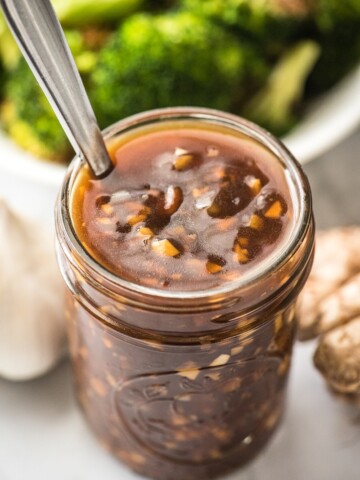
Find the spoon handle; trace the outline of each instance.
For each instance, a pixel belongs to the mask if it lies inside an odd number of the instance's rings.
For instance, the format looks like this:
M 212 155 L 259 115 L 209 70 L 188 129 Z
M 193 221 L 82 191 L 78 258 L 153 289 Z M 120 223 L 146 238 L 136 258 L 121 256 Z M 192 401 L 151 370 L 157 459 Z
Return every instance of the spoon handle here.
M 87 161 L 96 177 L 103 177 L 113 168 L 100 130 L 83 84 L 58 19 L 49 0 L 0 0 L 0 4 L 10 27 L 20 48 L 53 108 L 64 130 L 77 154 Z

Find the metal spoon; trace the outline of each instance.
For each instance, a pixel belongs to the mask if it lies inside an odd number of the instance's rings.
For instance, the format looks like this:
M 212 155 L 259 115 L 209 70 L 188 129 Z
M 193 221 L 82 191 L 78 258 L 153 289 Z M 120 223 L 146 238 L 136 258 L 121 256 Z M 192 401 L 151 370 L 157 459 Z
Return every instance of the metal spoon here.
M 0 5 L 11 30 L 23 54 L 47 97 L 74 149 L 89 165 L 94 175 L 99 178 L 107 175 L 111 170 L 113 165 L 110 159 L 101 133 L 88 97 L 57 17 L 49 0 L 0 0 Z

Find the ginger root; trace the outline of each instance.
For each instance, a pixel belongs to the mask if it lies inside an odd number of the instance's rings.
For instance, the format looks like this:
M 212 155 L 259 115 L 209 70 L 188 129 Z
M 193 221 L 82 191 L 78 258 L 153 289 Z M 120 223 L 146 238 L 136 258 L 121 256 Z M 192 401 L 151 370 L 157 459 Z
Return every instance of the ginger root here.
M 323 300 L 319 307 L 318 321 L 314 331 L 318 334 L 325 333 L 333 329 L 350 321 L 355 317 L 360 315 L 360 274 L 356 274 L 345 283 Z
M 320 341 L 314 356 L 314 361 L 315 365 L 324 376 L 331 387 L 335 390 L 342 393 L 360 393 L 360 317 L 358 317 L 347 324 L 343 326 L 336 328 L 325 335 Z
M 360 227 L 343 227 L 322 232 L 317 235 L 316 251 L 313 268 L 308 281 L 299 299 L 296 314 L 298 326 L 298 335 L 301 340 L 311 339 L 319 336 L 318 346 L 314 355 L 314 364 L 325 378 L 331 388 L 337 392 L 349 394 L 360 394 Z
M 337 310 L 343 308 L 341 297 L 346 298 L 346 319 L 350 319 L 359 314 L 359 300 L 356 295 L 351 293 L 354 288 L 360 290 L 359 280 L 354 279 L 354 285 L 346 287 L 346 285 L 352 284 L 353 277 L 360 272 L 360 227 L 344 227 L 318 233 L 316 240 L 316 252 L 313 267 L 308 280 L 298 302 L 297 310 L 298 328 L 298 335 L 301 341 L 313 338 L 342 322 L 337 322 L 338 312 L 334 321 L 332 310 L 335 306 Z M 345 291 L 339 294 L 339 289 L 344 286 Z

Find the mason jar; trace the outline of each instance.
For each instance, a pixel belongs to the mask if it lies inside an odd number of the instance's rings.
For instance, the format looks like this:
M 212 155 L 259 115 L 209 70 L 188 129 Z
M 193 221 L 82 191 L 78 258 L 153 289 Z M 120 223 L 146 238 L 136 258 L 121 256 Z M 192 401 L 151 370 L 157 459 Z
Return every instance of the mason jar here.
M 188 119 L 202 124 L 205 129 L 208 122 L 223 126 L 250 138 L 272 153 L 285 175 L 291 192 L 292 210 L 291 230 L 285 242 L 255 268 L 216 289 L 205 291 L 169 291 L 137 284 L 113 274 L 92 258 L 76 236 L 71 213 L 71 204 L 77 177 L 84 167 L 82 159 L 76 157 L 69 167 L 56 207 L 57 250 L 60 267 L 67 286 L 66 313 L 71 357 L 77 398 L 88 422 L 103 446 L 136 472 L 158 480 L 204 480 L 219 476 L 247 462 L 257 454 L 268 441 L 283 416 L 286 388 L 296 327 L 294 318 L 295 302 L 309 274 L 314 252 L 314 226 L 309 185 L 298 163 L 279 141 L 257 126 L 239 117 L 211 110 L 190 108 L 173 108 L 147 112 L 121 121 L 103 132 L 109 147 L 123 135 L 145 125 Z

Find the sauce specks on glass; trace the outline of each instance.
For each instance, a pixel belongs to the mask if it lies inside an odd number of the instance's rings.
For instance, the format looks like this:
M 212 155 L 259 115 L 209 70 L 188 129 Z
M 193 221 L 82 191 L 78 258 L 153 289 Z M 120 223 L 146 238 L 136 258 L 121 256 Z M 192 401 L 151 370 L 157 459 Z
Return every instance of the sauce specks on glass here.
M 78 177 L 72 200 L 72 214 L 74 227 L 79 240 L 90 255 L 105 268 L 124 279 L 148 287 L 181 291 L 195 291 L 215 288 L 234 280 L 266 258 L 287 237 L 292 217 L 290 192 L 281 166 L 274 155 L 254 141 L 232 130 L 211 124 L 200 127 L 190 122 L 170 122 L 160 127 L 141 127 L 134 133 L 122 136 L 108 146 L 116 168 L 106 179 L 93 180 L 85 166 Z

